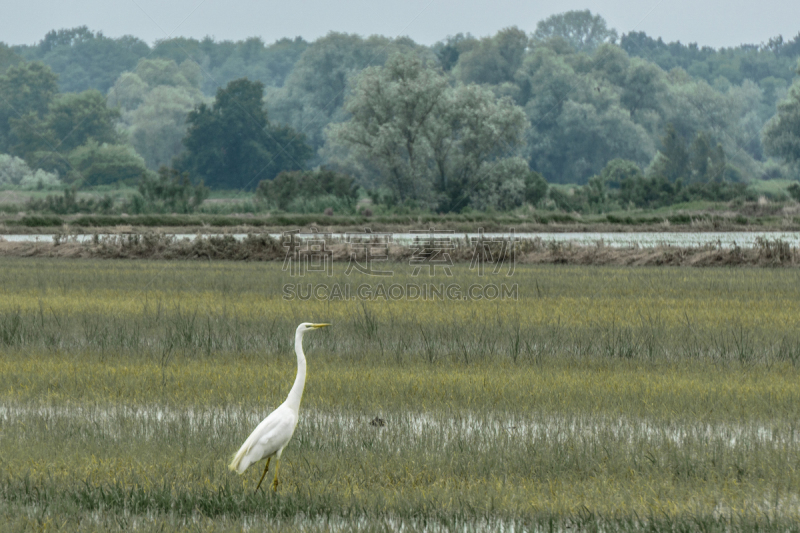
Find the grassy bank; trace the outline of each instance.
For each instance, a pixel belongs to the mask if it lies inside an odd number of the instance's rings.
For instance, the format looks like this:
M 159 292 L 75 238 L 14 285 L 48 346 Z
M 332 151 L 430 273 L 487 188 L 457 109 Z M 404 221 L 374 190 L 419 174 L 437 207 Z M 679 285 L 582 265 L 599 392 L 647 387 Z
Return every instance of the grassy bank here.
M 238 214 L 221 215 L 204 213 L 192 214 L 105 215 L 97 214 L 58 215 L 54 214 L 25 214 L 0 216 L 0 234 L 52 233 L 56 231 L 102 233 L 125 231 L 167 230 L 174 232 L 203 233 L 224 231 L 245 232 L 280 232 L 288 229 L 316 227 L 333 232 L 360 231 L 366 226 L 377 232 L 396 232 L 433 227 L 461 232 L 476 232 L 481 228 L 487 231 L 505 231 L 532 232 L 553 231 L 560 232 L 695 231 L 800 230 L 800 212 L 796 204 L 770 203 L 765 204 L 749 203 L 738 206 L 700 202 L 653 210 L 618 211 L 609 213 L 585 214 L 540 210 L 511 213 L 438 214 L 434 213 L 388 214 L 371 216 L 280 213 Z
M 450 279 L 412 277 L 404 264 L 388 264 L 395 276 L 379 279 L 334 269 L 333 276 L 305 276 L 301 283 L 370 284 L 369 299 L 284 299 L 284 283 L 297 283 L 276 263 L 62 261 L 0 258 L 0 437 L 1 441 L 0 520 L 13 529 L 112 530 L 287 528 L 315 531 L 421 529 L 571 528 L 575 529 L 788 530 L 796 526 L 800 480 L 800 444 L 796 433 L 800 404 L 800 280 L 793 270 L 658 269 L 519 266 L 510 278 L 479 277 L 457 264 Z M 290 333 L 303 320 L 334 322 L 334 327 L 307 336 L 309 372 L 300 425 L 283 458 L 279 494 L 251 493 L 261 473 L 252 468 L 242 478 L 226 471 L 226 461 L 261 418 L 284 399 L 295 372 Z M 517 283 L 517 298 L 394 300 L 375 296 L 378 284 L 441 283 L 455 285 Z M 376 416 L 386 421 L 383 427 L 369 424 Z

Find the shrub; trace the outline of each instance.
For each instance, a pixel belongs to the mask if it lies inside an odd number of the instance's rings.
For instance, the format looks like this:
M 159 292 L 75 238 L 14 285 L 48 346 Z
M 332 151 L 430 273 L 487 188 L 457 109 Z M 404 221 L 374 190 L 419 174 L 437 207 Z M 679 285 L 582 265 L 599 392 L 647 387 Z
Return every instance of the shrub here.
M 793 200 L 800 202 L 800 184 L 796 183 L 792 183 L 787 189 L 787 191 Z
M 262 180 L 259 184 L 256 191 L 256 198 L 267 202 L 284 211 L 307 212 L 320 212 L 321 210 L 308 211 L 306 206 L 317 198 L 323 197 L 335 199 L 337 205 L 327 205 L 321 208 L 331 207 L 337 210 L 351 210 L 358 198 L 358 190 L 353 177 L 325 169 L 313 171 L 302 171 L 282 172 L 273 180 Z
M 547 196 L 548 188 L 547 182 L 543 176 L 537 172 L 533 171 L 529 171 L 524 178 L 525 187 L 524 192 L 525 201 L 532 205 L 536 205 Z
M 191 213 L 208 198 L 209 190 L 204 185 L 202 181 L 196 186 L 192 184 L 187 172 L 181 173 L 176 170 L 162 166 L 156 176 L 149 173 L 142 174 L 139 184 L 139 194 L 134 197 L 129 205 L 129 210 L 134 213 L 156 212 L 161 213 Z
M 50 173 L 40 169 L 33 171 L 23 159 L 7 154 L 0 154 L 0 186 L 7 187 L 12 186 L 27 190 L 40 189 L 51 189 L 62 185 L 57 173 Z
M 487 165 L 488 169 L 478 186 L 473 190 L 464 191 L 465 197 L 469 197 L 469 207 L 482 211 L 489 210 L 496 210 L 507 211 L 519 207 L 527 200 L 529 195 L 534 198 L 540 191 L 536 188 L 540 186 L 535 177 L 529 177 L 532 173 L 529 168 L 528 163 L 520 157 L 509 158 Z M 450 210 L 455 210 L 459 207 L 465 207 L 457 205 L 450 205 Z M 532 187 L 529 191 L 529 182 Z
M 566 192 L 558 188 L 550 188 L 549 195 L 551 199 L 559 210 L 570 212 L 582 212 L 588 205 L 587 199 L 582 187 L 576 187 L 570 191 Z
M 112 198 L 108 195 L 104 195 L 101 199 L 89 198 L 78 198 L 75 188 L 69 188 L 64 191 L 62 195 L 49 195 L 43 199 L 30 198 L 27 205 L 29 211 L 52 213 L 63 215 L 67 214 L 101 212 L 106 214 L 112 210 L 114 202 Z
M 63 221 L 61 218 L 54 216 L 32 216 L 28 216 L 22 217 L 19 222 L 20 225 L 30 227 L 50 227 L 63 225 Z
M 292 213 L 307 214 L 324 213 L 326 209 L 330 209 L 334 212 L 340 213 L 349 211 L 352 206 L 350 202 L 332 195 L 322 195 L 314 197 L 299 197 L 292 200 L 285 210 Z
M 70 153 L 69 158 L 72 169 L 68 175 L 69 180 L 84 186 L 90 186 L 119 183 L 132 184 L 137 181 L 147 169 L 144 161 L 131 147 L 122 145 L 100 144 L 91 139 L 84 145 L 77 148 Z

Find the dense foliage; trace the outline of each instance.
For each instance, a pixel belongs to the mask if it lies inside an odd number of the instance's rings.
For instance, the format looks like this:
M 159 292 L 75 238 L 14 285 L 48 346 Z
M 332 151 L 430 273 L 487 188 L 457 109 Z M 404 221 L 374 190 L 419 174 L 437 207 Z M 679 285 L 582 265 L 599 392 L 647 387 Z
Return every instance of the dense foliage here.
M 254 189 L 260 179 L 271 179 L 281 171 L 303 168 L 310 154 L 303 136 L 288 127 L 270 124 L 263 103 L 263 84 L 243 78 L 229 83 L 227 87 L 218 91 L 213 105 L 201 104 L 189 113 L 187 120 L 188 130 L 183 142 L 186 148 L 182 158 L 177 162 L 179 168 L 190 171 L 193 175 L 203 179 L 210 187 L 221 188 Z
M 180 173 L 176 170 L 161 166 L 157 176 L 145 174 L 139 183 L 138 190 L 139 194 L 133 197 L 130 208 L 132 213 L 191 213 L 209 196 L 209 190 L 204 185 L 202 181 L 196 185 L 192 185 L 188 172 Z
M 268 45 L 257 37 L 236 42 L 176 37 L 149 45 L 134 37 L 110 38 L 84 27 L 52 31 L 34 46 L 0 46 L 0 152 L 24 161 L 30 174 L 41 170 L 42 187 L 66 182 L 81 186 L 133 182 L 165 165 L 217 189 L 251 189 L 285 171 L 298 172 L 323 167 L 350 176 L 377 203 L 389 209 L 430 209 L 438 212 L 515 209 L 524 205 L 580 211 L 655 206 L 702 198 L 723 201 L 740 194 L 753 179 L 800 178 L 800 83 L 796 81 L 800 35 L 789 40 L 779 36 L 766 43 L 719 49 L 663 41 L 639 32 L 620 35 L 600 16 L 587 11 L 570 11 L 541 20 L 531 34 L 513 26 L 483 39 L 458 33 L 428 48 L 405 38 L 367 37 L 333 32 L 315 41 L 282 39 Z M 320 207 L 301 193 L 303 201 L 283 202 L 279 208 L 306 212 Z M 626 179 L 608 177 L 613 160 L 625 160 Z M 571 184 L 571 188 L 548 188 L 548 184 Z
M 256 192 L 257 199 L 264 201 L 277 208 L 283 210 L 303 213 L 308 212 L 314 212 L 318 213 L 328 209 L 334 212 L 352 210 L 358 198 L 358 190 L 353 177 L 327 169 L 323 169 L 315 171 L 302 171 L 282 172 L 272 180 L 262 180 L 258 185 Z
M 342 163 L 359 170 L 363 181 L 367 182 L 373 175 L 402 202 L 411 201 L 443 211 L 455 211 L 469 204 L 474 192 L 494 166 L 503 162 L 502 157 L 521 143 L 525 125 L 524 113 L 507 98 L 497 100 L 490 91 L 475 85 L 450 87 L 444 76 L 415 57 L 394 55 L 385 66 L 366 69 L 358 79 L 357 86 L 346 102 L 346 108 L 352 117 L 349 121 L 331 127 L 328 133 L 333 149 L 341 145 L 351 158 Z

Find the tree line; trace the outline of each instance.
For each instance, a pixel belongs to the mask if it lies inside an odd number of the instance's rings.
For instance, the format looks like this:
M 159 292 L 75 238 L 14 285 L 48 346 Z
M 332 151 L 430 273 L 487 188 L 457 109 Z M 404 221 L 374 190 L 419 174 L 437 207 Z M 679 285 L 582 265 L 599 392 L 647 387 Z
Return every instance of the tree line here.
M 0 184 L 45 187 L 60 183 L 81 187 L 123 183 L 140 186 L 140 210 L 147 203 L 170 210 L 171 200 L 155 201 L 154 191 L 173 191 L 184 210 L 195 207 L 205 188 L 259 191 L 256 198 L 279 209 L 314 211 L 323 200 L 340 209 L 354 209 L 360 186 L 375 203 L 389 209 L 426 209 L 438 211 L 507 210 L 546 202 L 560 209 L 579 210 L 659 206 L 691 198 L 725 199 L 742 193 L 750 179 L 800 178 L 800 86 L 797 81 L 800 38 L 718 49 L 664 42 L 640 32 L 619 36 L 598 14 L 574 10 L 542 20 L 531 35 L 513 26 L 483 39 L 459 33 L 429 47 L 408 39 L 331 33 L 315 41 L 282 39 L 268 46 L 257 37 L 238 42 L 173 38 L 148 45 L 135 37 L 109 38 L 85 27 L 49 32 L 37 46 L 0 46 L 0 168 Z M 547 184 L 574 184 L 570 194 Z M 303 194 L 287 201 L 289 190 Z

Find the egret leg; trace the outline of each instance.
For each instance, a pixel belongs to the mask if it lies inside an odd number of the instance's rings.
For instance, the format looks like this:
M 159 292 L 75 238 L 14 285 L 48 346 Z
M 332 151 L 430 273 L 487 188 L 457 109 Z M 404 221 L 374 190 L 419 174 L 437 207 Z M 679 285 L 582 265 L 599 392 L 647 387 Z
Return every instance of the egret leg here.
M 270 463 L 271 457 L 268 457 L 265 467 L 264 471 L 258 484 L 254 492 L 257 492 L 263 480 L 266 475 Z M 277 460 L 276 463 L 277 465 Z
M 275 491 L 276 493 L 279 482 L 278 481 L 278 472 L 279 458 L 276 457 L 275 475 L 272 488 L 273 488 L 274 493 Z

